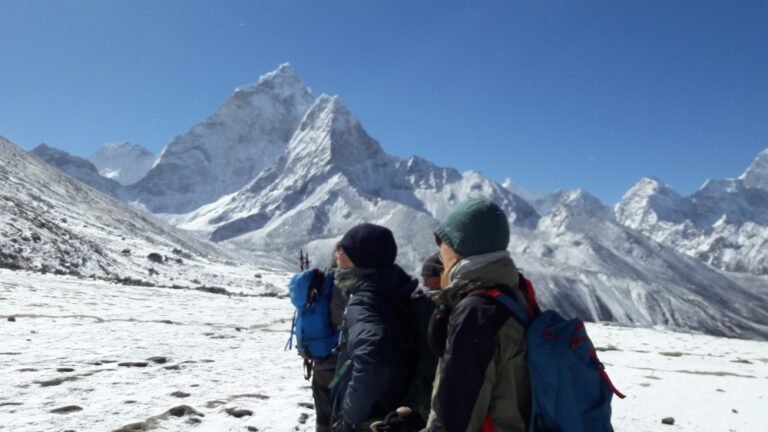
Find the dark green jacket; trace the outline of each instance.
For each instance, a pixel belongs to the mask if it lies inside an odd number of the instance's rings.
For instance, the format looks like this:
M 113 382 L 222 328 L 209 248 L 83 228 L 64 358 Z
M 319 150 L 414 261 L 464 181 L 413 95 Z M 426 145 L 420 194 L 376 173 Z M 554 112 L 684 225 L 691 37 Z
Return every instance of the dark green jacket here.
M 450 283 L 440 294 L 437 301 L 451 308 L 448 320 L 444 354 L 440 358 L 432 399 L 432 409 L 426 430 L 430 432 L 446 431 L 477 432 L 481 430 L 484 421 L 492 421 L 497 432 L 525 432 L 531 405 L 531 392 L 526 357 L 527 352 L 522 325 L 518 323 L 508 308 L 485 296 L 467 296 L 471 291 L 504 286 L 524 306 L 526 300 L 517 289 L 518 273 L 513 261 L 506 251 L 470 257 L 457 264 L 451 272 Z

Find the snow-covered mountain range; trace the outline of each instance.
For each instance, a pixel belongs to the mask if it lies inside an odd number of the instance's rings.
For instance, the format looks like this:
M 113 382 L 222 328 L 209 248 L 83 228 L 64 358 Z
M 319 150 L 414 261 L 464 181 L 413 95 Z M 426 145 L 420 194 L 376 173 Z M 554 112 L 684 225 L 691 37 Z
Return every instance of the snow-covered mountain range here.
M 765 263 L 766 226 L 762 186 L 765 180 L 763 154 L 740 179 L 712 182 L 692 197 L 682 198 L 657 180 L 644 179 L 613 209 L 584 191 L 560 191 L 546 196 L 525 193 L 508 181 L 505 187 L 476 172 L 460 173 L 454 169 L 439 167 L 416 156 L 404 160 L 386 154 L 337 96 L 314 96 L 287 64 L 282 67 L 261 77 L 256 84 L 240 88 L 210 118 L 172 140 L 145 178 L 117 192 L 122 199 L 139 204 L 180 228 L 194 231 L 232 247 L 290 257 L 300 248 L 308 249 L 318 265 L 326 265 L 334 243 L 350 227 L 365 220 L 392 227 L 400 246 L 398 261 L 411 271 L 435 249 L 431 232 L 456 203 L 475 196 L 487 196 L 500 204 L 509 215 L 513 233 L 510 248 L 515 259 L 536 284 L 544 304 L 591 320 L 607 320 L 636 325 L 663 325 L 732 336 L 768 338 L 768 301 L 764 295 L 768 280 L 760 270 Z M 752 272 L 739 276 L 734 271 Z
M 697 191 L 690 196 L 683 197 L 656 178 L 644 178 L 628 191 L 615 207 L 616 218 L 619 222 L 677 250 L 688 255 L 693 256 L 717 268 L 735 272 L 743 272 L 758 275 L 768 275 L 768 149 L 758 155 L 750 167 L 738 179 L 709 180 Z
M 99 173 L 103 176 L 114 180 L 123 185 L 130 185 L 142 179 L 153 166 L 157 160 L 157 156 L 142 146 L 125 141 L 118 143 L 108 143 L 103 146 L 95 153 L 87 158 L 97 168 Z

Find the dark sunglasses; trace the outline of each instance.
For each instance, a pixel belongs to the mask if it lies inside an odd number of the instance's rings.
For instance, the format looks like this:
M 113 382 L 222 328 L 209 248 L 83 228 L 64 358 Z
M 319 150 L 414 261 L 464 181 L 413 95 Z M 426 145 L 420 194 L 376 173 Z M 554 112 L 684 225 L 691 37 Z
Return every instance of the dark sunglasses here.
M 434 235 L 435 242 L 438 247 L 442 246 L 443 240 L 437 233 L 433 233 Z

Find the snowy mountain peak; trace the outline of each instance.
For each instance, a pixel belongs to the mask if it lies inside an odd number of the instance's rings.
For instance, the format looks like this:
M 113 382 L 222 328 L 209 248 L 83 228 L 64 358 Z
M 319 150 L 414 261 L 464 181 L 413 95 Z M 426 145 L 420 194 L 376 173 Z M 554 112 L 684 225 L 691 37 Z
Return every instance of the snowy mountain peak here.
M 739 178 L 739 179 L 743 181 L 745 186 L 749 188 L 756 188 L 768 190 L 768 147 L 758 155 L 750 166 Z
M 362 126 L 338 96 L 331 96 L 323 94 L 315 102 L 305 115 L 289 146 L 289 160 L 295 161 L 296 158 L 309 159 L 316 164 L 321 162 L 330 163 L 345 171 L 349 168 L 354 168 L 355 164 L 368 163 L 372 160 L 386 157 L 378 142 L 369 136 Z
M 308 108 L 312 105 L 315 98 L 291 67 L 285 64 L 274 71 L 262 76 L 257 83 L 238 88 L 211 117 L 196 125 L 189 131 L 176 137 L 163 151 L 158 161 L 143 180 L 131 186 L 123 198 L 130 201 L 139 201 L 151 211 L 157 213 L 185 213 L 217 200 L 224 195 L 236 192 L 255 178 L 282 155 Z
M 105 144 L 96 152 L 87 159 L 97 167 L 99 173 L 103 176 L 114 180 L 123 185 L 127 185 L 132 184 L 142 179 L 153 166 L 157 160 L 157 156 L 142 146 L 126 141 L 121 142 Z
M 505 188 L 515 194 L 519 196 L 528 202 L 533 205 L 538 201 L 543 199 L 548 195 L 542 192 L 530 191 L 515 183 L 511 178 L 507 178 L 500 184 Z
M 66 152 L 49 146 L 43 143 L 31 150 L 30 153 L 62 172 L 100 191 L 110 195 L 115 195 L 120 187 L 120 184 L 113 180 L 101 176 L 97 170 L 96 166 L 87 160 L 70 154 Z
M 561 199 L 561 205 L 574 207 L 578 207 L 593 211 L 600 213 L 604 211 L 607 207 L 598 198 L 590 194 L 586 191 L 580 188 L 573 190 L 565 193 L 565 194 Z
M 290 96 L 299 93 L 311 93 L 311 91 L 304 83 L 292 67 L 287 63 L 283 63 L 275 70 L 261 76 L 256 83 L 238 87 L 234 93 L 255 93 L 268 91 L 283 96 Z
M 684 198 L 657 178 L 653 177 L 645 177 L 632 187 L 622 198 L 615 208 L 616 219 L 628 227 L 636 229 L 647 224 L 652 224 L 662 220 L 681 222 L 688 215 L 688 208 Z
M 628 195 L 635 195 L 642 194 L 646 195 L 657 194 L 677 194 L 676 192 L 666 185 L 663 181 L 656 177 L 650 176 L 641 179 L 625 194 L 625 198 Z

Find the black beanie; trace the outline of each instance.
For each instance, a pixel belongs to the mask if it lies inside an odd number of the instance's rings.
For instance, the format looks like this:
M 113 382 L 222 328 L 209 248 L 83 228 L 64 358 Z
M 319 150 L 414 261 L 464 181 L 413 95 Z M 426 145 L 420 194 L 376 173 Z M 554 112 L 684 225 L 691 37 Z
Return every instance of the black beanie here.
M 388 228 L 370 223 L 364 223 L 351 228 L 342 238 L 340 242 L 341 247 L 356 267 L 363 268 L 382 269 L 394 263 L 397 255 L 397 246 L 392 233 Z

